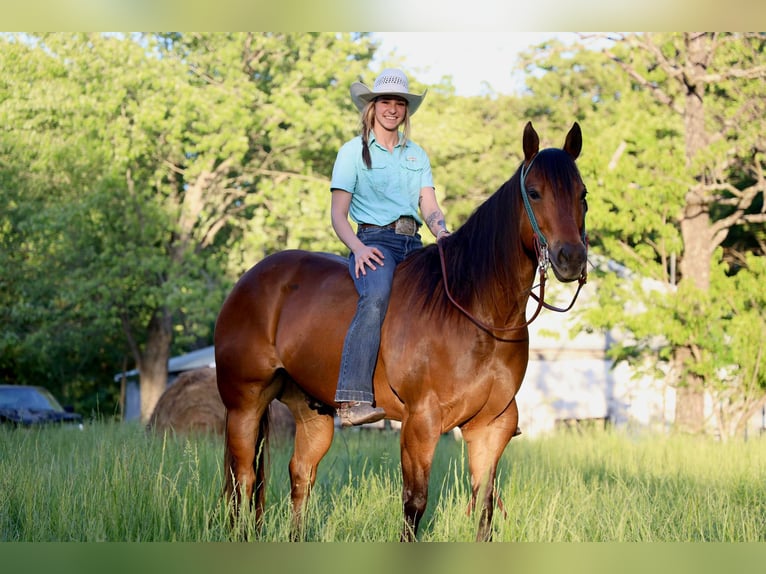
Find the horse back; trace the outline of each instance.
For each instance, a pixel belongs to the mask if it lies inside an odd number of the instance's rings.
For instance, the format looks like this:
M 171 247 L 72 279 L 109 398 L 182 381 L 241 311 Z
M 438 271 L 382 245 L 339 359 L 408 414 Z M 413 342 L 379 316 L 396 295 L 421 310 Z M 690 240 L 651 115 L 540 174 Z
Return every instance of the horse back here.
M 297 250 L 285 250 L 266 257 L 245 273 L 233 288 L 223 305 L 216 324 L 215 347 L 219 386 L 223 396 L 225 386 L 270 385 L 278 373 L 285 373 L 310 395 L 326 403 L 332 402 L 336 386 L 343 340 L 354 313 L 358 296 L 348 271 L 347 260 L 336 255 Z

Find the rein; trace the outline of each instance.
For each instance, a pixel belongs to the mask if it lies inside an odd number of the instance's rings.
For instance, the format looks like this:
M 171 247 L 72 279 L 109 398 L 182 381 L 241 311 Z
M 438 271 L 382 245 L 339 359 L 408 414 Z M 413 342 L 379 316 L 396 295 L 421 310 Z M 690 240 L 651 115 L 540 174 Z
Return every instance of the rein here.
M 503 332 L 522 329 L 532 323 L 537 317 L 543 307 L 550 308 L 544 301 L 544 296 L 546 277 L 546 271 L 547 267 L 541 264 L 538 266 L 540 277 L 539 288 L 540 292 L 539 296 L 532 293 L 532 296 L 538 301 L 538 305 L 531 318 L 521 325 L 506 327 L 498 327 L 489 325 L 476 317 L 456 301 L 449 290 L 445 259 L 441 239 L 437 243 L 440 256 L 442 275 L 446 294 L 451 303 L 459 310 L 470 320 L 480 328 L 494 337 L 494 332 L 499 331 Z M 567 309 L 572 307 L 574 300 Z
M 578 279 L 578 287 L 569 305 L 563 309 L 545 302 L 544 298 L 547 275 L 547 271 L 551 264 L 548 253 L 548 242 L 539 228 L 529 200 L 525 184 L 525 179 L 536 156 L 526 167 L 522 166 L 520 174 L 520 185 L 523 202 L 533 230 L 534 247 L 538 257 L 539 289 L 539 295 L 530 291 L 530 295 L 538 302 L 537 308 L 529 319 L 521 325 L 506 327 L 491 326 L 476 317 L 455 300 L 449 289 L 445 257 L 442 242 L 437 240 L 445 292 L 450 302 L 470 320 L 480 328 L 496 338 L 494 332 L 503 332 L 523 329 L 531 324 L 538 316 L 543 307 L 549 310 L 562 313 L 571 310 L 575 303 L 583 286 L 587 281 L 587 262 L 586 268 Z M 588 243 L 584 225 L 582 235 L 586 250 Z

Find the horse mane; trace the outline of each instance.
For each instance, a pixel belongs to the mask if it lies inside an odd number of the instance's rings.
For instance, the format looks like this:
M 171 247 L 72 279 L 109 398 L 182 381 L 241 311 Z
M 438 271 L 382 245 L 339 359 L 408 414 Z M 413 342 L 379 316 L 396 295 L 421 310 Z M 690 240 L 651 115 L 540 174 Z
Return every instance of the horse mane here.
M 508 298 L 520 294 L 523 289 L 519 272 L 525 255 L 520 236 L 521 201 L 519 179 L 518 171 L 485 201 L 476 208 L 463 225 L 442 240 L 450 291 L 453 297 L 465 307 L 474 307 L 478 304 L 486 308 L 496 308 L 507 304 Z M 397 268 L 397 273 L 405 277 L 401 283 L 404 297 L 421 309 L 443 316 L 455 310 L 444 291 L 440 256 L 437 245 L 429 245 L 407 257 Z
M 524 305 L 531 286 L 523 284 L 523 264 L 537 266 L 537 257 L 534 252 L 526 250 L 522 242 L 520 225 L 524 214 L 521 195 L 519 166 L 514 175 L 486 200 L 476 208 L 463 225 L 442 240 L 450 291 L 453 296 L 463 307 L 490 311 L 512 307 L 516 304 Z M 436 245 L 429 245 L 407 257 L 396 270 L 405 277 L 401 284 L 404 298 L 421 309 L 443 317 L 457 311 L 447 297 L 443 285 L 440 255 Z M 581 176 L 574 161 L 565 151 L 555 148 L 548 148 L 537 153 L 534 166 L 548 179 L 549 187 L 557 196 L 570 188 L 569 182 Z

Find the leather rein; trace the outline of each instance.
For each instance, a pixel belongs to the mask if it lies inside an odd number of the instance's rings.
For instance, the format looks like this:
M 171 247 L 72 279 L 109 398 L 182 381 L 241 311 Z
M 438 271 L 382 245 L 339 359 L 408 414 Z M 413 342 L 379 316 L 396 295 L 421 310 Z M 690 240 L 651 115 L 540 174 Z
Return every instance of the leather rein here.
M 446 294 L 451 303 L 469 319 L 480 328 L 496 338 L 495 332 L 505 332 L 523 329 L 528 326 L 536 319 L 543 308 L 556 312 L 567 312 L 573 307 L 583 286 L 587 281 L 587 264 L 578 280 L 578 287 L 569 305 L 564 308 L 557 307 L 545 302 L 545 286 L 547 278 L 547 271 L 551 264 L 548 252 L 548 242 L 540 230 L 530 203 L 525 184 L 525 178 L 535 158 L 525 167 L 521 167 L 520 182 L 521 192 L 525 208 L 534 232 L 533 240 L 538 259 L 539 287 L 539 295 L 533 292 L 529 293 L 538 303 L 537 308 L 529 319 L 521 325 L 506 327 L 499 327 L 490 325 L 480 320 L 457 302 L 452 295 L 449 288 L 443 245 L 441 240 L 437 240 L 443 280 Z M 587 236 L 583 225 L 582 237 L 587 250 Z

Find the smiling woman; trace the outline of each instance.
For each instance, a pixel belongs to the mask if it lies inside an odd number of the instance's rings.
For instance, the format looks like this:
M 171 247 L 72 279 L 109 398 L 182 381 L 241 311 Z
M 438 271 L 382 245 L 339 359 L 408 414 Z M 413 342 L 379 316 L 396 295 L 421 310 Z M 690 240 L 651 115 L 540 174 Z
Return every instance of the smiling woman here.
M 331 205 L 332 225 L 338 237 L 351 251 L 348 267 L 359 297 L 356 311 L 345 337 L 335 399 L 342 427 L 376 422 L 385 417 L 385 411 L 374 403 L 373 378 L 380 342 L 381 327 L 387 311 L 396 266 L 422 245 L 418 230 L 423 223 L 437 239 L 447 233 L 442 211 L 437 202 L 429 157 L 424 149 L 410 140 L 410 119 L 422 104 L 425 94 L 410 93 L 408 78 L 401 70 L 388 68 L 378 74 L 372 89 L 358 81 L 350 86 L 351 98 L 361 115 L 361 134 L 344 144 L 338 152 L 332 175 L 331 188 L 332 196 Z M 349 218 L 357 224 L 356 234 L 352 228 Z

